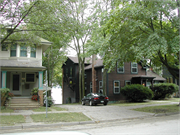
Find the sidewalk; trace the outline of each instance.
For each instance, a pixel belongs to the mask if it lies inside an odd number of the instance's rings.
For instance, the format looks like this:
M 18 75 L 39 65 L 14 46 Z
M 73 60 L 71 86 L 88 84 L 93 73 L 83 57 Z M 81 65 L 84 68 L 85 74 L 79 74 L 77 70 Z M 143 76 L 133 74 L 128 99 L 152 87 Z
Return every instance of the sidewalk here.
M 30 116 L 30 115 L 35 114 L 46 114 L 46 112 L 34 112 L 31 110 L 16 110 L 12 113 L 0 113 L 0 117 L 11 115 L 22 115 L 25 117 L 26 123 L 14 124 L 16 125 L 10 126 L 0 126 L 0 130 L 17 129 L 26 129 L 30 128 L 45 127 L 63 126 L 70 125 L 89 124 L 103 122 L 117 121 L 117 120 L 121 121 L 121 120 L 140 119 L 150 117 L 152 117 L 164 115 L 178 114 L 176 113 L 165 113 L 159 114 L 140 112 L 131 110 L 131 109 L 143 107 L 161 105 L 165 105 L 176 104 L 178 103 L 167 103 L 165 104 L 143 105 L 137 106 L 133 106 L 123 107 L 107 105 L 108 106 L 92 106 L 72 105 L 57 105 L 60 107 L 68 109 L 68 111 L 57 111 L 53 110 L 48 112 L 48 114 L 55 113 L 64 113 L 77 112 L 81 112 L 92 120 L 92 121 L 71 122 L 63 122 L 53 123 L 33 122 L 33 121 Z

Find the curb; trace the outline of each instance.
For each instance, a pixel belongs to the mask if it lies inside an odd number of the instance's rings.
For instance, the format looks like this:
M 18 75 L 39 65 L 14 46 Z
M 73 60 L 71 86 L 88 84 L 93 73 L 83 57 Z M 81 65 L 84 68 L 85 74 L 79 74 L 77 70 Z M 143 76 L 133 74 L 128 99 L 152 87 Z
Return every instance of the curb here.
M 24 123 L 18 126 L 4 126 L 0 127 L 0 130 L 17 129 L 15 130 L 20 129 L 24 129 L 37 128 L 37 126 L 40 127 L 49 127 L 60 126 L 64 126 L 71 125 L 69 126 L 74 125 L 82 125 L 89 124 L 93 124 L 96 122 L 92 121 L 83 121 L 79 122 L 67 122 L 55 123 L 51 124 L 37 123 L 30 123 L 32 124 L 25 123 L 24 125 Z
M 17 129 L 15 130 L 19 129 L 24 129 L 37 128 L 37 126 L 40 127 L 48 127 L 63 126 L 79 125 L 91 124 L 95 124 L 108 122 L 121 121 L 127 121 L 136 119 L 140 119 L 153 117 L 164 116 L 171 115 L 180 114 L 180 112 L 175 112 L 177 113 L 163 113 L 157 114 L 146 116 L 139 117 L 125 118 L 118 119 L 106 120 L 96 120 L 88 121 L 72 122 L 63 122 L 50 124 L 40 123 L 24 123 L 20 125 L 10 126 L 4 126 L 0 127 L 0 131 L 1 130 Z

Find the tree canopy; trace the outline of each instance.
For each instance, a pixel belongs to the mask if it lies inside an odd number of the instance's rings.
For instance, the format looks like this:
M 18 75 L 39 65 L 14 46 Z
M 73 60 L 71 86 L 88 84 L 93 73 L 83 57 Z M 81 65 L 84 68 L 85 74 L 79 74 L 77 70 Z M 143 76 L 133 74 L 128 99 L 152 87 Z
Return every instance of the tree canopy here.
M 116 62 L 120 59 L 122 62 L 137 61 L 144 60 L 142 61 L 150 60 L 155 66 L 159 66 L 164 65 L 174 77 L 179 78 L 179 40 L 180 42 L 179 30 L 180 28 L 178 15 L 174 12 L 177 11 L 179 5 L 178 1 L 173 0 L 159 1 L 140 0 L 128 1 L 124 1 L 116 3 L 116 8 L 107 13 L 107 18 L 104 24 L 96 30 L 94 37 L 93 36 L 89 47 L 89 51 L 99 53 L 103 56 L 105 67 L 111 70 L 116 66 Z

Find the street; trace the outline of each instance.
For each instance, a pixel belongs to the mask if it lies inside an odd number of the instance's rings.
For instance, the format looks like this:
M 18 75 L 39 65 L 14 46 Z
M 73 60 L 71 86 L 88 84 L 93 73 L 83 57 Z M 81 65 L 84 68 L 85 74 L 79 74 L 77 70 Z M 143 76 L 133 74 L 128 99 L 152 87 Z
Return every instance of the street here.
M 78 131 L 88 133 L 92 135 L 140 135 L 180 135 L 180 114 L 174 114 L 176 115 L 157 116 L 159 117 L 152 116 L 154 117 L 142 118 L 137 119 L 121 120 L 117 121 L 105 122 L 93 124 L 78 125 L 70 126 L 61 126 L 45 128 L 41 127 L 42 128 L 35 128 L 23 130 L 17 130 L 13 129 L 12 131 L 8 130 L 9 131 L 4 130 L 0 132 L 2 133 L 15 132 L 22 132 L 49 131 Z

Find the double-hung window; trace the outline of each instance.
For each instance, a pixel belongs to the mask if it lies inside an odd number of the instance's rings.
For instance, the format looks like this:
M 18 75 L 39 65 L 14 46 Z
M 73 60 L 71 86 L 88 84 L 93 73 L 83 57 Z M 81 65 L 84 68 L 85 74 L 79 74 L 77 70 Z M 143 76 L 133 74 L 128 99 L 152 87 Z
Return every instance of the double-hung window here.
M 124 73 L 124 62 L 122 66 L 119 66 L 119 62 L 117 62 L 117 73 Z
M 11 46 L 10 56 L 12 57 L 16 57 L 16 55 L 17 45 L 15 44 Z
M 114 94 L 119 94 L 120 92 L 120 81 L 119 80 L 115 80 L 113 86 L 114 84 Z
M 36 46 L 35 44 L 32 48 L 31 46 L 31 57 L 36 58 Z
M 20 46 L 20 57 L 27 57 L 27 47 L 25 45 L 21 45 L 23 46 Z
M 131 73 L 136 74 L 138 73 L 138 64 L 134 62 L 132 62 L 131 65 Z

